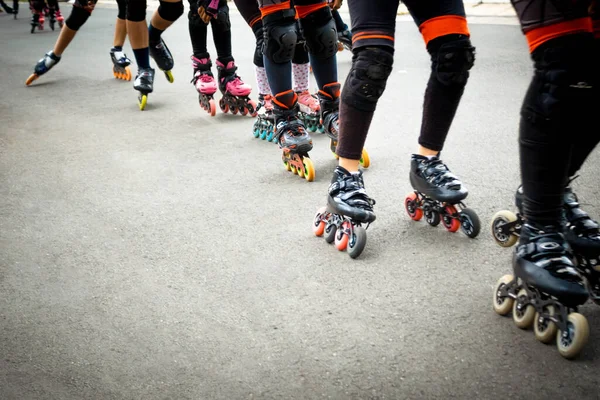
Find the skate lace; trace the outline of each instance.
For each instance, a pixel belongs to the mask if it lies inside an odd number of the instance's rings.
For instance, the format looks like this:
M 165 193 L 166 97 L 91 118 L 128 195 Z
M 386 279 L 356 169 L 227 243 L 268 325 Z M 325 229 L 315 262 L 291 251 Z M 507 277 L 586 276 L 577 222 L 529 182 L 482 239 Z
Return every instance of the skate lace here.
M 563 236 L 556 227 L 546 227 L 542 229 L 537 229 L 528 224 L 523 228 L 530 232 L 529 242 L 518 247 L 518 254 L 534 263 L 539 267 L 544 269 L 553 275 L 561 279 L 573 282 L 580 283 L 580 278 L 571 259 L 571 249 Z
M 376 203 L 375 200 L 368 196 L 364 187 L 364 183 L 361 173 L 357 174 L 345 175 L 341 181 L 334 183 L 331 189 L 332 195 L 338 195 L 340 199 L 354 207 L 357 207 L 369 211 L 373 211 L 373 207 Z
M 424 178 L 436 186 L 443 186 L 452 189 L 460 189 L 461 184 L 457 176 L 451 173 L 446 165 L 439 159 L 433 159 L 423 162 L 424 167 L 422 171 Z

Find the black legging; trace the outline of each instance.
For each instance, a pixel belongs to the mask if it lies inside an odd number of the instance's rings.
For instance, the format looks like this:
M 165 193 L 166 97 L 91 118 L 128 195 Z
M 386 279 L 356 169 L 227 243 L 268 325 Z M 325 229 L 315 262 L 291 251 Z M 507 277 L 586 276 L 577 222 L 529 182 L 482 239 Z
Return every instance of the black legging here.
M 233 60 L 232 54 L 230 22 L 229 15 L 229 8 L 226 0 L 220 0 L 218 11 L 218 18 L 210 20 L 215 45 L 217 52 L 218 60 L 224 64 Z M 189 0 L 190 6 L 190 10 L 188 14 L 190 39 L 191 39 L 194 56 L 200 59 L 209 57 L 207 49 L 207 24 L 200 19 L 196 5 L 196 1 Z

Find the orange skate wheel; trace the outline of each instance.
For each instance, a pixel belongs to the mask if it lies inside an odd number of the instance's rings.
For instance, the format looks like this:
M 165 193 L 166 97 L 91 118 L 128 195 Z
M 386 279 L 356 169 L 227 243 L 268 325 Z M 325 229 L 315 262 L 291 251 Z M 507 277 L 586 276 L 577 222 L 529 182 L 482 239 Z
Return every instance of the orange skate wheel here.
M 459 219 L 450 217 L 453 215 L 457 215 L 457 209 L 452 205 L 448 205 L 444 208 L 445 214 L 442 218 L 442 222 L 445 228 L 450 232 L 457 232 L 461 225 Z
M 30 75 L 27 79 L 25 83 L 28 86 L 34 81 L 38 78 L 38 75 L 34 73 L 35 74 Z
M 336 233 L 335 240 L 335 244 L 336 248 L 340 251 L 342 251 L 346 250 L 348 243 L 349 239 L 348 235 L 343 231 L 348 228 L 349 221 L 348 223 L 347 221 L 342 224 L 341 229 L 339 229 Z
M 206 110 L 209 111 L 210 111 L 211 118 L 212 116 L 213 118 L 216 114 L 216 104 L 213 98 L 212 100 L 211 98 L 210 103 L 210 110 Z
M 257 111 L 257 104 L 254 100 L 250 100 L 249 102 L 251 115 L 252 117 L 256 117 L 258 112 Z
M 248 109 L 245 107 L 243 107 L 240 111 L 240 113 L 244 116 L 246 116 L 248 113 Z
M 307 157 L 305 157 L 301 160 L 303 161 L 304 169 L 304 178 L 309 182 L 310 182 L 314 181 L 315 177 L 315 170 L 314 165 L 311 159 Z
M 314 219 L 312 228 L 315 235 L 319 237 L 323 235 L 324 231 L 325 231 L 326 223 L 325 221 L 321 219 L 324 214 L 326 214 L 326 207 L 321 207 L 317 212 Z
M 423 209 L 419 208 L 418 201 L 418 197 L 416 193 L 412 192 L 407 195 L 405 199 L 405 207 L 407 212 L 409 216 L 412 220 L 417 221 L 421 220 L 423 213 Z
M 130 81 L 132 77 L 131 71 L 129 67 L 127 67 L 125 68 L 126 74 L 125 79 L 128 81 Z

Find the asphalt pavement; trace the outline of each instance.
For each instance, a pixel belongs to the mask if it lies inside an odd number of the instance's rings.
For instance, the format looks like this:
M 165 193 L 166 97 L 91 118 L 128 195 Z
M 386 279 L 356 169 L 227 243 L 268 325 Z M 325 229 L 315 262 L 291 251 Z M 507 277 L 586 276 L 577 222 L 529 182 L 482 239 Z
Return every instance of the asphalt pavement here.
M 173 85 L 159 73 L 145 112 L 139 111 L 132 83 L 113 79 L 110 57 L 116 9 L 98 7 L 55 68 L 28 88 L 23 84 L 36 62 L 54 45 L 58 32 L 47 31 L 30 34 L 27 14 L 16 20 L 0 14 L 0 296 L 0 399 L 487 399 L 598 399 L 600 356 L 600 308 L 590 303 L 581 308 L 591 326 L 590 342 L 576 361 L 563 360 L 553 345 L 546 346 L 491 310 L 492 288 L 499 277 L 511 271 L 511 251 L 494 244 L 487 225 L 495 211 L 513 208 L 513 195 L 519 181 L 517 137 L 519 109 L 532 72 L 526 45 L 518 26 L 509 24 L 471 24 L 472 40 L 477 49 L 476 62 L 442 156 L 470 190 L 466 203 L 478 213 L 485 227 L 476 239 L 409 220 L 402 202 L 411 189 L 408 179 L 410 153 L 416 150 L 424 89 L 429 73 L 429 58 L 419 33 L 408 17 L 398 18 L 395 66 L 373 121 L 366 145 L 373 165 L 364 173 L 368 193 L 376 199 L 377 220 L 368 230 L 368 244 L 361 258 L 353 260 L 311 233 L 314 211 L 325 204 L 327 186 L 336 163 L 324 135 L 314 134 L 316 181 L 309 183 L 285 171 L 277 146 L 252 137 L 253 118 L 220 113 L 212 118 L 200 108 L 192 83 L 191 49 L 185 16 L 163 35 L 176 60 Z M 232 12 L 233 48 L 241 77 L 255 88 L 252 60 L 255 38 L 238 13 Z M 600 218 L 598 175 L 600 159 L 595 151 L 573 186 L 590 215 Z M 338 53 L 339 80 L 343 82 L 350 67 L 351 53 Z

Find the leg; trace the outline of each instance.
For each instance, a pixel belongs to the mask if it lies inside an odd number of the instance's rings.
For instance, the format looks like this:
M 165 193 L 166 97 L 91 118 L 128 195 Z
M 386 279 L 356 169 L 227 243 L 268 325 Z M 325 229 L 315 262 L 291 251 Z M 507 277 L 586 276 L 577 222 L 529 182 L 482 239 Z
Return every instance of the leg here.
M 304 123 L 309 131 L 314 132 L 323 127 L 320 124 L 320 105 L 318 99 L 309 92 L 309 75 L 310 71 L 309 56 L 305 45 L 305 41 L 302 36 L 297 43 L 292 61 L 293 81 L 293 90 L 298 96 L 299 114 Z
M 113 42 L 113 46 L 110 51 L 111 59 L 113 63 L 113 75 L 118 79 L 131 80 L 131 74 L 129 66 L 131 62 L 123 51 L 123 47 L 127 34 L 127 25 L 126 21 L 127 15 L 127 0 L 117 0 L 118 8 L 118 13 L 115 25 L 115 29 Z
M 148 44 L 148 30 L 146 20 L 146 0 L 128 0 L 127 13 L 126 28 L 131 46 L 135 57 L 138 68 L 148 69 L 150 66 Z
M 150 55 L 154 60 L 159 68 L 164 71 L 166 77 L 169 82 L 173 83 L 173 77 L 170 71 L 174 68 L 174 61 L 172 55 L 161 36 L 163 32 L 177 20 L 184 12 L 184 8 L 182 0 L 159 0 L 160 5 L 153 15 L 149 28 L 149 49 Z
M 127 26 L 126 22 L 127 10 L 127 0 L 117 0 L 118 8 L 118 13 L 115 25 L 115 30 L 113 42 L 113 47 L 122 49 L 127 35 Z

